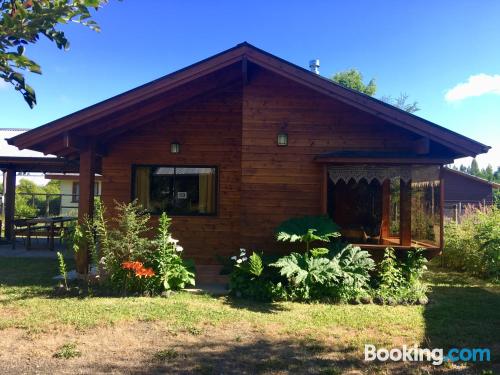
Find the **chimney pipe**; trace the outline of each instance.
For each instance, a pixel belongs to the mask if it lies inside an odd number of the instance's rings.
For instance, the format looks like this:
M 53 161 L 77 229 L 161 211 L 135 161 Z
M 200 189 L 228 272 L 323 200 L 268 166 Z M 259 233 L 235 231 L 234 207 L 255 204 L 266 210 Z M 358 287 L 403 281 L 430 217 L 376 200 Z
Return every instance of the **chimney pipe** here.
M 318 59 L 314 59 L 309 61 L 309 67 L 312 73 L 319 74 L 320 60 Z

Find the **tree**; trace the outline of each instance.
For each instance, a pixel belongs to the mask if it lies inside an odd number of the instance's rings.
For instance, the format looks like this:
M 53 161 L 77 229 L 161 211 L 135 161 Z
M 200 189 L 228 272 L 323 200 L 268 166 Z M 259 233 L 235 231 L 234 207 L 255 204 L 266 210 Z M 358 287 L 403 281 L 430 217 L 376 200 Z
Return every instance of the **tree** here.
M 418 106 L 418 102 L 414 100 L 412 104 L 407 102 L 409 95 L 405 93 L 400 93 L 399 97 L 394 98 L 391 96 L 384 96 L 379 99 L 383 101 L 407 112 L 412 113 L 419 111 L 420 109 Z
M 480 170 L 476 159 L 474 157 L 471 163 L 470 167 L 468 171 L 468 173 L 474 176 L 480 176 Z
M 494 177 L 493 168 L 491 164 L 488 164 L 487 168 L 482 171 L 482 173 L 483 177 L 489 181 L 493 181 L 494 179 Z
M 59 30 L 58 26 L 72 22 L 79 23 L 95 31 L 99 31 L 98 25 L 91 19 L 91 8 L 96 10 L 109 0 L 0 0 L 0 78 L 13 85 L 15 89 L 21 93 L 28 104 L 32 109 L 36 104 L 36 97 L 34 89 L 26 83 L 23 71 L 27 71 L 32 73 L 41 74 L 41 68 L 36 62 L 25 56 L 25 47 L 30 44 L 35 44 L 44 35 L 60 49 L 68 50 L 69 42 L 63 31 Z
M 364 84 L 362 74 L 357 69 L 351 68 L 351 69 L 341 72 L 336 73 L 332 78 L 333 81 L 345 87 L 361 92 L 370 96 L 374 95 L 377 89 L 375 79 L 372 78 L 368 83 L 369 84 Z

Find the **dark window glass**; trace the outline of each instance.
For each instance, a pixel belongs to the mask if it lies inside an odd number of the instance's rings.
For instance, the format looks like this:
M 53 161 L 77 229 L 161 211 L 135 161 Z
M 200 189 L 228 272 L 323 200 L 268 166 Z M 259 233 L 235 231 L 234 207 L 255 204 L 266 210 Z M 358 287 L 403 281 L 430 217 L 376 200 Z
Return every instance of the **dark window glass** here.
M 216 213 L 216 168 L 210 167 L 182 167 L 160 166 L 138 166 L 134 168 L 135 177 L 134 182 L 134 198 L 144 207 L 148 209 L 151 213 L 158 214 L 162 212 L 175 215 L 211 215 Z

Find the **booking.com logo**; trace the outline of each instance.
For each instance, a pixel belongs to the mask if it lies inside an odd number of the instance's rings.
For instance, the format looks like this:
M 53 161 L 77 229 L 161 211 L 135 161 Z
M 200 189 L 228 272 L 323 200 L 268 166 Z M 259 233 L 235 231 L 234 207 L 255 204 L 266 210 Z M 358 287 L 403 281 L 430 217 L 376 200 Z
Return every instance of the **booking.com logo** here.
M 372 361 L 376 360 L 384 362 L 390 360 L 390 361 L 421 362 L 425 361 L 437 366 L 447 362 L 455 362 L 459 361 L 466 362 L 478 362 L 491 361 L 491 356 L 490 349 L 486 348 L 450 348 L 445 355 L 443 349 L 434 349 L 420 348 L 416 345 L 409 347 L 403 344 L 402 348 L 395 348 L 391 349 L 381 348 L 377 349 L 375 345 L 369 344 L 365 344 L 365 348 L 364 353 L 365 357 L 365 361 Z

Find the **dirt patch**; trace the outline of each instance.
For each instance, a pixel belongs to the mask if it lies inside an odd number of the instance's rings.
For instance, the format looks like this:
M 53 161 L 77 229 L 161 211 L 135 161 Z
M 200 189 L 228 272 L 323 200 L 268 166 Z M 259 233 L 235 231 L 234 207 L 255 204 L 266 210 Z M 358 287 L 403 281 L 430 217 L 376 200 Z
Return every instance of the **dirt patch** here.
M 357 373 L 398 373 L 405 374 L 418 369 L 399 365 L 386 365 L 368 364 L 362 361 L 362 355 L 357 348 L 345 344 L 339 337 L 339 333 L 320 338 L 312 335 L 285 335 L 274 327 L 236 324 L 227 324 L 223 326 L 202 325 L 179 330 L 172 329 L 167 323 L 147 322 L 135 322 L 83 331 L 70 328 L 55 328 L 42 332 L 31 333 L 21 329 L 7 329 L 0 332 L 0 373 L 61 374 L 143 374 L 148 373 L 167 374 L 255 374 L 322 373 L 326 374 Z M 54 354 L 69 343 L 80 354 L 70 358 L 55 358 Z M 434 369 L 422 368 L 426 372 Z

